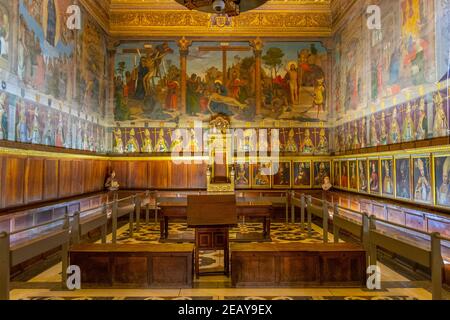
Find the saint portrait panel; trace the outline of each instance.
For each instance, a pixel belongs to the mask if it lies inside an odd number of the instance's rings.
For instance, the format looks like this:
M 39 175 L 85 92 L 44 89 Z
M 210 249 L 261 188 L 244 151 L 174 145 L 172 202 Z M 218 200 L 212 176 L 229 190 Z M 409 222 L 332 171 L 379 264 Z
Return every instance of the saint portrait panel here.
M 359 159 L 358 162 L 358 188 L 359 192 L 367 193 L 368 191 L 368 181 L 367 172 L 368 174 L 367 165 L 367 160 L 365 159 Z
M 311 164 L 310 160 L 305 162 L 295 162 L 293 163 L 294 169 L 293 182 L 294 188 L 311 188 Z
M 439 157 L 435 157 L 434 160 L 435 180 L 435 184 L 436 204 L 442 206 L 450 207 L 450 190 L 449 185 L 450 163 L 450 156 L 443 156 Z
M 351 160 L 353 161 L 349 161 L 349 185 L 350 189 L 355 190 L 357 190 L 358 185 L 357 174 L 357 161 L 355 160 Z
M 269 162 L 260 162 L 258 163 L 253 165 L 252 168 L 252 183 L 254 188 L 270 189 L 271 185 L 271 163 Z
M 290 188 L 291 186 L 291 163 L 289 162 L 281 162 L 277 164 L 275 162 L 272 167 L 273 173 L 273 187 L 276 188 L 283 188 L 281 189 Z
M 388 196 L 393 197 L 394 195 L 394 189 L 393 168 L 393 159 L 382 159 L 381 161 L 382 183 L 382 192 L 383 196 Z
M 379 160 L 377 159 L 375 160 L 369 160 L 369 189 L 371 194 L 379 194 L 380 192 L 380 181 L 379 176 L 380 178 L 379 167 Z
M 418 202 L 431 203 L 432 199 L 431 171 L 431 165 L 430 157 L 413 157 L 413 182 L 414 188 L 413 199 Z
M 396 177 L 395 175 L 396 185 L 396 198 L 410 200 L 411 198 L 411 190 L 410 167 L 410 158 L 400 158 L 395 160 L 395 169 Z
M 325 179 L 326 178 L 330 179 L 331 163 L 328 161 L 318 161 L 313 164 L 314 170 L 313 187 L 316 188 L 321 188 L 324 183 Z
M 340 162 L 338 161 L 334 161 L 333 164 L 333 184 L 335 187 L 339 187 L 341 186 L 340 181 Z
M 250 167 L 249 163 L 243 162 L 239 162 L 235 164 L 235 185 L 237 189 L 246 189 L 251 187 L 250 178 Z
M 349 183 L 348 166 L 348 161 L 343 161 L 340 163 L 341 173 L 341 180 L 340 178 L 341 183 L 341 187 L 346 189 L 349 187 Z

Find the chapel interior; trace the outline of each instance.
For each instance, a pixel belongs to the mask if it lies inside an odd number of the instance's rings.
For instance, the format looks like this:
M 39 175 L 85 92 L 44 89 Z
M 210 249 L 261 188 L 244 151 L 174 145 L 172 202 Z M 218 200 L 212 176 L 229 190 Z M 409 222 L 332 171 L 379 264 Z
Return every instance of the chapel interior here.
M 450 296 L 450 102 L 450 2 L 444 0 L 31 0 L 0 0 L 0 300 L 176 300 L 447 300 Z

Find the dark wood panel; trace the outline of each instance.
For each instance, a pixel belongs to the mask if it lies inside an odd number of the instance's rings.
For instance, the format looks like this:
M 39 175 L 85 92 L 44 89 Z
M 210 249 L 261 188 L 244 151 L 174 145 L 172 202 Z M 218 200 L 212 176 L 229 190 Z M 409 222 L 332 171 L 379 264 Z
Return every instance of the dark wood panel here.
M 206 173 L 207 167 L 206 163 L 196 164 L 197 163 L 192 163 L 189 168 L 188 172 L 189 176 L 189 187 L 195 189 L 202 189 L 206 188 Z
M 64 159 L 59 161 L 59 198 L 61 198 L 68 197 L 72 195 L 72 162 L 73 161 Z
M 111 164 L 111 169 L 115 171 L 117 180 L 119 184 L 121 189 L 128 189 L 128 162 L 126 161 L 112 161 Z
M 59 161 L 55 159 L 44 159 L 44 191 L 43 200 L 47 201 L 48 200 L 53 200 L 58 198 L 59 182 Z
M 85 193 L 84 190 L 84 176 L 85 162 L 81 160 L 72 160 L 72 167 L 71 188 L 71 195 L 77 195 Z
M 232 285 L 239 287 L 269 287 L 336 286 L 363 287 L 366 277 L 366 253 L 361 246 L 350 244 L 298 244 L 291 243 L 287 244 L 235 244 L 231 245 L 232 257 Z
M 169 183 L 168 176 L 169 168 L 168 161 L 150 161 L 149 164 L 150 169 L 149 171 L 149 175 L 150 187 L 156 189 L 165 189 L 169 187 Z
M 3 166 L 4 157 L 0 155 L 0 195 L 4 194 L 3 193 L 4 183 Z M 0 197 L 0 208 L 3 208 L 4 206 L 3 200 L 1 196 Z
M 178 189 L 185 189 L 189 188 L 188 177 L 188 165 L 186 164 L 178 164 L 171 162 L 169 162 L 169 170 L 170 184 L 171 188 Z
M 128 185 L 129 189 L 147 189 L 149 185 L 148 180 L 148 163 L 145 161 L 133 161 L 128 163 Z
M 94 191 L 95 177 L 94 175 L 93 160 L 85 160 L 84 162 L 83 160 L 84 170 L 84 191 L 85 193 L 89 193 Z
M 44 159 L 40 158 L 28 158 L 26 164 L 24 191 L 24 200 L 26 204 L 42 201 L 43 199 L 44 175 Z
M 8 207 L 19 206 L 24 204 L 24 185 L 26 158 L 22 157 L 18 157 L 6 156 L 3 162 L 3 177 L 2 182 L 3 188 L 2 192 L 3 202 L 3 207 Z
M 100 191 L 104 189 L 104 185 L 106 180 L 108 167 L 108 162 L 103 160 L 94 160 L 93 163 L 93 173 L 94 179 L 93 183 L 94 183 L 93 187 L 93 191 Z
M 168 288 L 191 288 L 193 281 L 193 258 L 194 246 L 190 244 L 184 244 L 176 245 L 172 244 L 146 245 L 138 244 L 132 245 L 92 244 L 73 245 L 70 254 L 70 263 L 82 267 L 82 282 L 84 287 L 102 287 L 106 286 L 121 287 L 132 287 L 136 288 L 145 287 Z

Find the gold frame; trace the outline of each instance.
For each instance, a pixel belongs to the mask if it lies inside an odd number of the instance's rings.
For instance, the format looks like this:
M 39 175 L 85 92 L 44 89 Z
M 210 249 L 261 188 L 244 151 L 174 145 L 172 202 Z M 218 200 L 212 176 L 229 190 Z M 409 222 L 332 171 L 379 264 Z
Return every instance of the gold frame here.
M 412 190 L 411 171 L 411 156 L 409 155 L 407 156 L 400 156 L 394 157 L 394 175 L 395 195 L 395 199 L 409 202 L 413 202 L 412 199 Z M 408 198 L 399 197 L 397 193 L 397 160 L 401 160 L 404 159 L 408 159 L 409 161 L 409 166 L 408 170 L 409 178 L 409 189 L 410 197 Z
M 395 166 L 394 162 L 395 162 L 393 155 L 389 157 L 380 157 L 380 170 L 381 176 L 380 174 L 381 180 L 381 196 L 384 197 L 388 198 L 395 199 L 395 174 L 394 170 Z M 393 195 L 385 194 L 384 186 L 383 173 L 383 161 L 390 161 L 388 160 L 392 161 L 391 175 L 393 191 L 392 194 Z
M 380 164 L 381 162 L 379 157 L 370 157 L 367 159 L 368 163 L 367 168 L 368 188 L 368 193 L 371 195 L 376 195 L 381 196 L 381 188 L 382 190 L 380 183 L 380 172 L 381 172 L 380 168 Z M 378 181 L 378 192 L 372 192 L 370 185 L 371 165 L 370 166 L 371 161 L 377 161 Z
M 312 159 L 312 185 L 311 189 L 315 189 L 322 188 L 322 185 L 319 186 L 314 184 L 315 178 L 315 163 L 323 163 L 321 162 L 328 163 L 329 165 L 329 172 L 331 176 L 331 170 L 332 172 L 331 165 L 331 160 L 319 160 L 321 159 L 316 160 Z
M 275 175 L 273 172 L 273 163 L 271 163 L 271 183 L 272 189 L 287 189 L 287 188 L 291 189 L 292 187 L 293 182 L 292 179 L 292 171 L 293 173 L 292 166 L 292 161 L 283 161 L 282 160 L 278 161 L 279 165 L 283 164 L 281 163 L 288 163 L 290 172 L 289 173 L 290 184 L 288 186 L 286 185 L 279 185 L 275 184 L 275 179 L 274 181 Z
M 411 156 L 411 162 L 412 166 L 411 175 L 411 181 L 412 187 L 411 198 L 413 202 L 422 204 L 426 204 L 431 205 L 435 203 L 434 200 L 434 191 L 435 193 L 434 186 L 434 179 L 432 173 L 432 158 L 431 154 L 427 153 L 428 154 L 423 154 L 419 155 L 419 154 Z M 422 159 L 425 158 L 429 160 L 429 168 L 430 172 L 429 173 L 431 194 L 430 201 L 426 201 L 416 200 L 415 197 L 415 173 L 415 169 L 414 160 L 418 159 Z
M 252 188 L 252 177 L 251 166 L 250 161 L 240 161 L 236 159 L 234 162 L 235 170 L 235 189 L 238 190 L 247 190 Z M 237 165 L 238 165 L 241 164 L 248 165 L 249 175 L 248 180 L 248 184 L 246 187 L 236 184 L 237 172 Z
M 349 181 L 348 174 L 349 166 L 349 160 L 345 159 L 347 160 L 341 160 L 340 163 L 340 186 L 341 190 L 350 190 L 349 187 Z M 344 187 L 343 183 L 342 182 L 342 165 L 344 162 L 348 165 L 346 165 L 347 171 L 346 169 L 347 175 L 347 187 Z
M 272 162 L 270 161 L 258 161 L 255 163 L 251 163 L 251 188 L 254 189 L 272 189 Z M 259 165 L 257 164 L 262 164 L 264 163 L 268 163 L 270 164 L 270 168 L 269 185 L 263 185 L 265 186 L 257 185 L 255 184 L 254 169 Z
M 437 195 L 438 196 L 437 192 L 438 185 L 437 187 L 436 171 L 435 162 L 437 158 L 446 158 L 450 157 L 450 153 L 439 153 L 437 154 L 432 154 L 431 158 L 432 160 L 432 169 L 433 191 L 433 202 L 435 207 L 448 210 L 450 209 L 450 205 L 448 206 L 443 205 L 438 203 Z
M 348 183 L 348 190 L 353 191 L 358 191 L 358 181 L 359 183 L 358 175 L 357 170 L 358 172 L 358 163 L 356 158 L 352 159 L 349 159 L 348 162 L 348 178 L 349 176 Z M 350 164 L 351 162 L 355 162 L 356 166 L 356 185 L 356 189 L 352 188 L 351 185 L 351 179 L 350 168 Z
M 357 175 L 358 179 L 358 193 L 365 194 L 365 195 L 369 194 L 368 189 L 369 189 L 368 182 L 367 172 L 368 164 L 368 159 L 366 158 L 357 158 L 357 163 L 358 171 Z M 361 190 L 360 179 L 360 171 L 359 166 L 360 162 L 365 162 L 366 168 L 366 181 L 367 191 L 363 191 Z
M 337 172 L 338 176 L 339 186 L 335 185 L 334 187 L 338 189 L 340 189 L 341 185 L 340 187 L 340 177 L 341 179 L 340 174 L 341 174 L 340 171 L 340 161 L 338 160 L 334 160 L 333 159 L 332 164 L 333 183 L 336 181 L 334 181 L 335 175 L 335 164 L 337 164 L 338 170 L 338 174 Z
M 298 161 L 294 161 L 296 160 L 292 161 L 291 179 L 291 183 L 292 189 L 296 189 L 299 190 L 304 189 L 302 190 L 308 189 L 312 189 L 313 179 L 312 180 L 313 174 L 312 160 Z M 298 164 L 305 163 L 309 163 L 310 168 L 309 169 L 310 172 L 309 173 L 310 181 L 309 186 L 301 186 L 295 185 L 295 166 L 296 162 Z

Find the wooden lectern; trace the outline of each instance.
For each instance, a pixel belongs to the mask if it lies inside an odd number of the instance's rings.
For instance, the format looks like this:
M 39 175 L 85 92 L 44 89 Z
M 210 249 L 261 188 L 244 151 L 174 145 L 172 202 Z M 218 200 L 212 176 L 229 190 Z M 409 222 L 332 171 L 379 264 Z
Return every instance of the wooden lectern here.
M 189 195 L 187 212 L 188 224 L 188 228 L 195 228 L 195 242 L 196 246 L 195 255 L 195 271 L 198 279 L 200 275 L 199 262 L 199 250 L 224 250 L 224 272 L 229 277 L 229 228 L 237 226 L 238 220 L 236 206 L 236 199 L 235 195 L 216 195 Z

